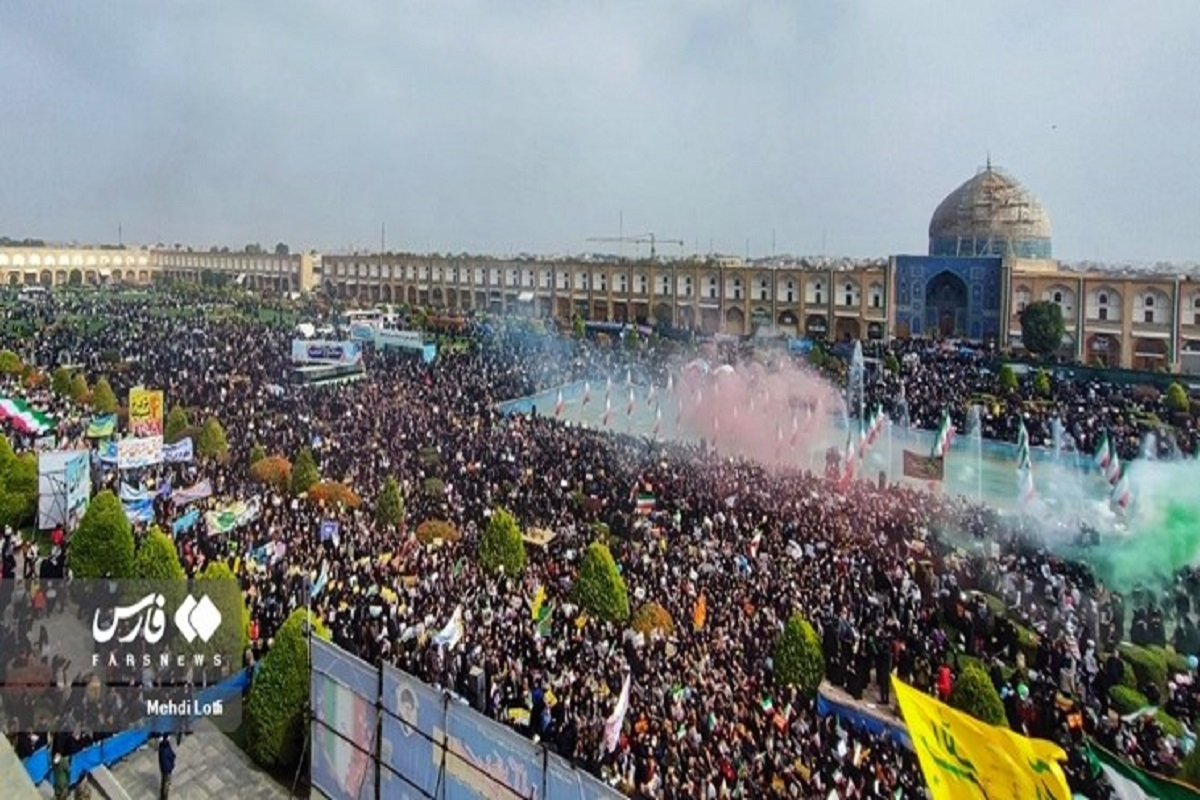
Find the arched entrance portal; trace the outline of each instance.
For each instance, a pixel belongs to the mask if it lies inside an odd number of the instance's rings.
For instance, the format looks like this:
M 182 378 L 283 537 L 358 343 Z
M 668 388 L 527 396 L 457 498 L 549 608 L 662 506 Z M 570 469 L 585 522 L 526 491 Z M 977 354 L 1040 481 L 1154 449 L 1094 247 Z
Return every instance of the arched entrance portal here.
M 968 290 L 964 281 L 949 271 L 943 271 L 931 279 L 926 286 L 925 309 L 925 327 L 928 332 L 936 332 L 939 336 L 948 338 L 965 335 L 968 310 Z

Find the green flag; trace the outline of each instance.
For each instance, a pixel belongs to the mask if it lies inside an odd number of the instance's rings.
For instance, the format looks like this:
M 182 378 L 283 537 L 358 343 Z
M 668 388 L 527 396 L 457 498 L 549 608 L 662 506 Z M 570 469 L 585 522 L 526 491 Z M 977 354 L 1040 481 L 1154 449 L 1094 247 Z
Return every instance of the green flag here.
M 1133 766 L 1093 742 L 1089 742 L 1088 753 L 1093 767 L 1103 772 L 1106 779 L 1113 788 L 1116 796 L 1120 800 L 1135 800 L 1161 798 L 1167 800 L 1200 800 L 1200 791 L 1179 782 L 1144 771 Z

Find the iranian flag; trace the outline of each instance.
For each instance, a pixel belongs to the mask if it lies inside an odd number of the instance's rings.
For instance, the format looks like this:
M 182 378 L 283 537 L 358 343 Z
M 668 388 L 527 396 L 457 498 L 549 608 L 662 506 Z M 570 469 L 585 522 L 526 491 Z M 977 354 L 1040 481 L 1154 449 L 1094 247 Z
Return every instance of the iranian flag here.
M 943 415 L 935 434 L 931 451 L 931 456 L 935 457 L 946 456 L 954 437 L 954 429 L 948 411 L 944 411 Z
M 0 418 L 6 419 L 18 430 L 28 434 L 39 435 L 55 427 L 55 420 L 49 415 L 31 408 L 26 401 L 19 399 L 5 398 L 0 401 Z
M 1115 486 L 1113 488 L 1111 496 L 1118 509 L 1122 511 L 1126 510 L 1130 504 L 1132 499 L 1131 490 L 1127 476 L 1122 475 Z
M 636 502 L 635 509 L 636 514 L 644 516 L 651 514 L 654 510 L 656 505 L 656 496 L 650 492 L 639 492 Z
M 1120 479 L 1123 471 L 1119 456 L 1114 448 L 1106 473 L 1106 478 L 1110 484 L 1115 486 Z
M 1112 458 L 1112 450 L 1106 433 L 1103 433 L 1094 453 L 1093 460 L 1097 468 L 1105 472 Z

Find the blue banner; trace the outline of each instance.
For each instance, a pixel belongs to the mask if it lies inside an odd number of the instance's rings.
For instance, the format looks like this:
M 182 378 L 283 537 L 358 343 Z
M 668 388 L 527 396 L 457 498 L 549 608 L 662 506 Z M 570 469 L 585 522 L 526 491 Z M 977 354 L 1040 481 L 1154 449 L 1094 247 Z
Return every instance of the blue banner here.
M 122 503 L 126 514 L 130 522 L 135 524 L 153 522 L 155 518 L 155 514 L 153 506 L 153 501 L 150 497 L 145 499 Z
M 172 524 L 172 531 L 173 535 L 177 536 L 192 529 L 200 519 L 200 511 L 196 508 L 192 508 L 186 513 L 175 520 Z

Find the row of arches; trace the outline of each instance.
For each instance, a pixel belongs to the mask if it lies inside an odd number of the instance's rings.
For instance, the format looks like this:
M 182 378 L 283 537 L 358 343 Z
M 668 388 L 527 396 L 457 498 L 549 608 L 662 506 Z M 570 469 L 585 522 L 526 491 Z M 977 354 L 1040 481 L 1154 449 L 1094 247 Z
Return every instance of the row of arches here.
M 108 283 L 149 283 L 151 279 L 149 270 L 118 270 L 59 269 L 55 270 L 43 269 L 39 271 L 25 270 L 11 270 L 5 273 L 0 272 L 3 277 L 0 282 L 8 286 L 42 286 L 47 288 L 57 286 L 96 286 Z
M 461 291 L 504 291 L 537 290 L 563 292 L 611 292 L 641 296 L 672 296 L 705 300 L 744 300 L 814 305 L 858 306 L 864 296 L 870 307 L 883 307 L 887 297 L 882 280 L 872 280 L 864 289 L 859 277 L 840 276 L 832 280 L 827 276 L 772 275 L 764 273 L 749 275 L 706 272 L 701 274 L 655 273 L 644 270 L 568 270 L 471 267 L 353 263 L 332 261 L 326 267 L 326 278 L 361 285 L 363 280 L 388 282 L 397 281 L 430 291 L 449 283 Z
M 1155 287 L 1145 287 L 1133 295 L 1132 318 L 1133 323 L 1166 325 L 1170 323 L 1172 314 L 1171 299 L 1165 291 Z M 1122 292 L 1111 286 L 1104 285 L 1086 291 L 1084 314 L 1086 320 L 1096 322 L 1112 321 L 1117 323 L 1123 319 Z M 1076 317 L 1078 300 L 1075 290 L 1063 284 L 1054 284 L 1045 288 L 1036 299 L 1057 304 L 1062 308 L 1064 319 L 1071 320 Z M 1200 325 L 1200 291 L 1185 299 L 1182 323 Z M 1022 284 L 1015 287 L 1013 295 L 1013 315 L 1017 315 L 1036 298 L 1030 287 Z

